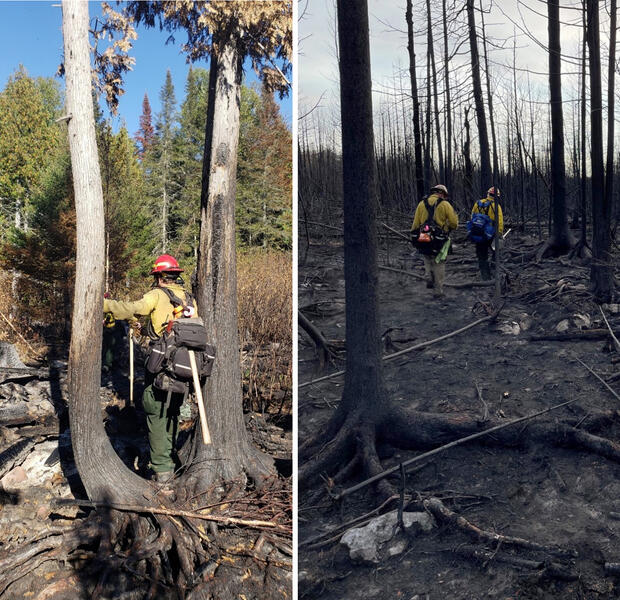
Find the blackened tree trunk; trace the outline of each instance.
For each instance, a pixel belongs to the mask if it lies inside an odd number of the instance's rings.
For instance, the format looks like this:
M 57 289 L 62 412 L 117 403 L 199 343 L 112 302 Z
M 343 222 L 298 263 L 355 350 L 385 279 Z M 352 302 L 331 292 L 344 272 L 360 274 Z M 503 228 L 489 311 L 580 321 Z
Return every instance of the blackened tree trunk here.
M 465 108 L 464 120 L 465 140 L 463 145 L 464 169 L 464 193 L 469 202 L 473 195 L 473 166 L 471 158 L 471 140 L 469 116 L 470 106 Z M 469 206 L 464 207 L 468 210 L 472 207 Z
M 427 0 L 427 49 L 430 61 L 434 104 L 434 113 L 435 129 L 437 141 L 439 181 L 445 185 L 445 170 L 441 130 L 441 125 L 439 113 L 439 96 L 437 82 L 437 74 L 434 49 L 433 27 L 430 0 Z
M 492 165 L 492 182 L 494 186 L 499 184 L 498 178 L 499 174 L 498 155 L 496 134 L 493 105 L 493 90 L 491 86 L 490 69 L 489 65 L 483 7 L 482 6 L 482 0 L 480 1 L 482 36 L 485 70 L 485 79 L 487 90 L 487 97 L 489 116 L 489 122 L 491 131 L 493 160 Z
M 452 139 L 453 135 L 452 130 L 452 113 L 449 60 L 450 61 L 448 42 L 448 25 L 447 4 L 446 0 L 442 0 L 442 18 L 443 30 L 444 52 L 444 84 L 446 103 L 446 143 L 445 184 L 449 191 L 451 190 L 452 178 Z
M 585 4 L 584 0 L 583 15 L 583 32 L 582 49 L 581 72 L 580 117 L 580 134 L 581 174 L 580 181 L 581 221 L 580 246 L 584 247 L 587 243 L 587 166 L 586 133 L 587 116 L 586 105 L 586 75 L 587 65 L 586 60 L 587 38 L 587 26 Z
M 347 473 L 351 465 L 358 463 L 367 476 L 372 476 L 382 471 L 375 445 L 378 425 L 386 413 L 388 404 L 383 375 L 379 329 L 376 219 L 377 203 L 374 148 L 367 2 L 358 0 L 337 0 L 341 103 L 342 152 L 344 215 L 344 242 L 346 317 L 346 365 L 344 389 L 342 399 L 324 434 L 319 437 L 320 450 L 306 451 L 312 442 L 300 448 L 300 458 L 306 460 L 299 472 L 299 481 L 302 486 L 316 478 L 322 471 L 332 469 L 343 461 L 348 465 L 341 473 Z M 387 492 L 387 484 L 381 483 L 381 492 Z
M 105 431 L 101 414 L 100 393 L 102 323 L 102 302 L 104 287 L 104 262 L 105 258 L 103 196 L 96 140 L 91 79 L 88 4 L 79 0 L 63 0 L 62 7 L 66 86 L 66 110 L 71 117 L 67 124 L 74 186 L 77 234 L 77 254 L 71 340 L 69 359 L 69 417 L 73 450 L 77 468 L 87 494 L 92 499 L 121 501 L 133 498 L 142 499 L 142 494 L 148 489 L 146 482 L 126 468 L 114 450 Z
M 407 0 L 406 18 L 408 37 L 409 68 L 411 84 L 413 108 L 414 148 L 415 172 L 416 190 L 417 196 L 416 201 L 421 201 L 424 196 L 425 190 L 422 153 L 422 145 L 420 123 L 420 108 L 417 81 L 416 60 L 413 31 L 412 6 L 412 0 Z
M 471 59 L 472 82 L 476 113 L 479 138 L 481 169 L 481 189 L 486 189 L 490 184 L 492 180 L 492 174 L 487 127 L 480 73 L 480 61 L 477 40 L 476 26 L 474 10 L 474 0 L 467 0 L 468 30 L 470 47 Z
M 610 32 L 609 51 L 608 74 L 608 86 L 607 145 L 606 168 L 605 196 L 610 204 L 613 204 L 614 192 L 614 128 L 615 83 L 616 61 L 615 56 L 616 52 L 617 0 L 610 0 Z M 609 211 L 610 217 L 612 213 L 611 206 Z
M 338 25 L 340 56 L 339 67 L 340 74 L 343 171 L 345 283 L 346 311 L 346 347 L 347 351 L 345 385 L 340 411 L 345 413 L 369 401 L 374 402 L 385 398 L 380 347 L 376 223 L 377 206 L 368 28 L 367 3 L 351 0 L 338 0 Z
M 611 230 L 610 226 L 611 208 L 611 198 L 606 197 L 604 187 L 603 141 L 602 132 L 602 100 L 600 46 L 599 0 L 587 0 L 587 35 L 589 56 L 591 101 L 590 106 L 591 121 L 592 207 L 593 220 L 592 261 L 590 277 L 596 300 L 600 302 L 610 302 L 614 297 L 613 265 L 611 253 Z
M 201 220 L 197 270 L 197 284 L 196 295 L 199 312 L 217 349 L 216 365 L 205 387 L 205 405 L 212 441 L 210 445 L 200 444 L 189 475 L 198 479 L 200 489 L 221 477 L 226 480 L 234 479 L 244 472 L 259 483 L 271 470 L 273 462 L 250 445 L 243 420 L 241 376 L 238 331 L 235 222 L 236 177 L 242 61 L 237 45 L 239 33 L 233 22 L 215 42 L 211 60 L 201 198 Z
M 569 231 L 566 204 L 566 193 L 563 114 L 561 78 L 561 62 L 559 0 L 549 0 L 547 4 L 548 12 L 549 56 L 549 78 L 551 121 L 551 184 L 553 231 L 551 239 L 547 243 L 548 249 L 555 255 L 565 254 L 572 247 L 572 239 Z

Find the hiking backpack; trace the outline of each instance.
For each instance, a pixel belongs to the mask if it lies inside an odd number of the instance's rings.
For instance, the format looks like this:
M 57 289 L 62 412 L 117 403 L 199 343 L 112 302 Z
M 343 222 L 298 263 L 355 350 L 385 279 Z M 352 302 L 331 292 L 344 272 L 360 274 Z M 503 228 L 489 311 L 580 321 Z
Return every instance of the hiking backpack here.
M 170 288 L 160 288 L 168 297 L 174 308 L 173 313 L 174 319 L 169 321 L 161 336 L 151 342 L 147 354 L 145 365 L 146 370 L 155 375 L 153 383 L 154 388 L 168 392 L 168 400 L 172 393 L 182 393 L 186 397 L 193 379 L 190 357 L 190 351 L 194 352 L 198 377 L 202 381 L 211 374 L 216 352 L 215 347 L 207 343 L 208 337 L 204 323 L 200 317 L 191 316 L 195 314 L 194 301 L 191 295 L 187 294 L 188 302 L 183 302 Z
M 434 220 L 435 209 L 443 202 L 443 198 L 439 198 L 434 206 L 429 204 L 426 197 L 423 201 L 428 214 L 426 221 L 418 228 L 412 230 L 412 237 L 411 241 L 414 247 L 423 255 L 436 255 L 441 249 L 448 238 L 443 229 L 436 224 Z
M 483 202 L 482 200 L 478 200 L 477 204 L 479 212 L 474 213 L 471 218 L 467 223 L 467 230 L 469 239 L 475 243 L 479 243 L 492 240 L 495 235 L 495 226 L 488 214 L 491 202 Z

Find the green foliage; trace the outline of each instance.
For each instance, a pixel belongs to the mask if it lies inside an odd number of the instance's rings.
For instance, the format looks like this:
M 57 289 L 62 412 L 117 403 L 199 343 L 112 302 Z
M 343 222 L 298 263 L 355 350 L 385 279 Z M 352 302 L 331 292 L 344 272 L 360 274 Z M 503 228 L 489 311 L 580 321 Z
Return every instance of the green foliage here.
M 171 77 L 168 72 L 161 91 L 162 109 L 156 119 L 149 144 L 135 143 L 124 127 L 116 134 L 94 100 L 96 128 L 104 200 L 107 258 L 107 286 L 114 295 L 122 295 L 127 285 L 133 288 L 145 282 L 155 256 L 164 249 L 176 256 L 190 274 L 195 264 L 198 243 L 201 189 L 209 71 L 193 67 L 188 73 L 183 100 L 178 111 Z M 0 93 L 0 182 L 1 266 L 27 275 L 20 285 L 20 299 L 34 310 L 63 306 L 71 295 L 75 261 L 75 216 L 70 162 L 64 122 L 56 123 L 62 107 L 58 84 L 50 79 L 32 79 L 20 68 Z M 291 248 L 291 135 L 280 116 L 271 94 L 242 86 L 237 186 L 238 241 L 241 247 Z M 167 203 L 165 214 L 161 203 L 165 193 Z
M 60 95 L 57 84 L 51 79 L 32 79 L 21 66 L 10 78 L 5 88 L 0 94 L 0 196 L 1 224 L 12 223 L 19 228 L 26 229 L 32 210 L 31 204 L 33 196 L 37 194 L 42 176 L 52 155 L 61 142 L 61 128 L 54 121 L 60 111 Z
M 155 126 L 155 133 L 152 144 L 145 154 L 142 164 L 144 168 L 146 180 L 145 195 L 157 234 L 156 253 L 169 252 L 170 230 L 170 217 L 171 207 L 178 198 L 180 190 L 179 177 L 174 173 L 175 163 L 175 155 L 177 151 L 178 115 L 176 108 L 176 99 L 170 71 L 167 70 L 165 82 L 160 93 L 160 100 L 163 108 L 157 116 Z
M 260 96 L 246 88 L 242 96 L 241 116 L 242 122 L 239 145 L 238 180 L 236 213 L 238 242 L 244 246 L 258 246 L 289 250 L 292 246 L 292 137 L 281 116 L 271 93 L 263 89 Z

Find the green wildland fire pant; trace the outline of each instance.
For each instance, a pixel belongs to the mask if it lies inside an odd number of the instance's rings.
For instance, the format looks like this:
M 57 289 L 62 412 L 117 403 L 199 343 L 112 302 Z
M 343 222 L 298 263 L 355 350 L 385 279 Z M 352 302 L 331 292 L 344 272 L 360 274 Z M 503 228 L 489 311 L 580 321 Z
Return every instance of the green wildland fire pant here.
M 153 471 L 159 473 L 175 470 L 175 464 L 173 458 L 173 451 L 177 436 L 180 407 L 183 401 L 183 394 L 172 394 L 169 401 L 167 392 L 153 388 L 154 375 L 147 372 L 145 376 L 145 386 L 142 401 L 147 423 L 150 452 L 150 464 Z

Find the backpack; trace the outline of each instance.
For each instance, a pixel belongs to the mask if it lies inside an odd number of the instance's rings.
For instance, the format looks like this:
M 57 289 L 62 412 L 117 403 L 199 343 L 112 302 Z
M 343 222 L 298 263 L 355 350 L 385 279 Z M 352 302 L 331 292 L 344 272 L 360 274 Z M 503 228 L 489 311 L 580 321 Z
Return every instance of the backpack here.
M 475 243 L 479 243 L 492 240 L 495 235 L 495 226 L 488 214 L 491 202 L 482 202 L 482 200 L 478 200 L 478 209 L 485 212 L 475 212 L 467 223 L 468 238 Z
M 426 221 L 418 228 L 412 230 L 412 237 L 411 241 L 413 245 L 421 254 L 430 256 L 437 255 L 448 238 L 444 230 L 435 223 L 434 218 L 434 214 L 437 207 L 444 201 L 442 197 L 438 199 L 434 206 L 429 204 L 426 197 L 423 201 L 428 214 Z
M 189 392 L 190 383 L 194 383 L 190 359 L 190 351 L 194 352 L 198 376 L 202 380 L 210 375 L 215 357 L 216 351 L 215 347 L 207 343 L 208 337 L 202 318 L 191 316 L 195 313 L 193 297 L 188 293 L 188 302 L 184 302 L 169 288 L 160 288 L 168 297 L 174 308 L 173 313 L 174 319 L 169 322 L 161 336 L 150 343 L 145 362 L 145 369 L 154 375 L 153 388 L 168 392 L 168 401 L 172 393 L 183 393 L 185 398 Z

